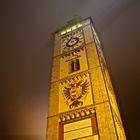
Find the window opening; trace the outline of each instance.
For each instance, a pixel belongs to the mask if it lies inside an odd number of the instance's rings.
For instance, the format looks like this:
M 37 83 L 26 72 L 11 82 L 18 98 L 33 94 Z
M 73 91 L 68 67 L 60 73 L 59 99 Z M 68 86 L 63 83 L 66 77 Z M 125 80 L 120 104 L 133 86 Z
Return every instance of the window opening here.
M 74 59 L 70 61 L 69 64 L 69 73 L 76 72 L 74 71 L 80 70 L 80 64 L 79 59 Z

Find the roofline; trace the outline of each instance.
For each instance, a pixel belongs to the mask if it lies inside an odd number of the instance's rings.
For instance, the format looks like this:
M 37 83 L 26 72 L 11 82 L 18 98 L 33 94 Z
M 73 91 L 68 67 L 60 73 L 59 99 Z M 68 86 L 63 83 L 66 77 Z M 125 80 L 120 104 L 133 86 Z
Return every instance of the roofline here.
M 70 26 L 70 24 L 68 24 L 68 25 L 62 27 L 56 31 L 52 33 L 53 36 L 57 33 L 61 31 L 61 29 L 62 31 L 64 27 L 66 28 Z M 79 22 L 81 22 L 85 20 L 90 19 L 90 20 L 92 23 L 93 24 L 92 18 L 90 17 L 86 17 L 88 18 L 82 19 L 80 20 L 75 23 L 71 24 L 71 26 Z
M 94 23 L 93 22 L 92 18 L 90 16 L 86 18 L 76 22 L 75 24 L 82 21 L 89 19 L 91 22 L 97 34 L 102 47 L 103 48 L 104 48 L 103 44 L 101 40 L 97 30 L 96 31 L 96 27 Z M 55 34 L 61 31 L 64 27 L 61 28 L 56 31 L 52 33 L 53 37 L 54 37 Z M 69 25 L 65 26 L 68 27 L 69 27 Z

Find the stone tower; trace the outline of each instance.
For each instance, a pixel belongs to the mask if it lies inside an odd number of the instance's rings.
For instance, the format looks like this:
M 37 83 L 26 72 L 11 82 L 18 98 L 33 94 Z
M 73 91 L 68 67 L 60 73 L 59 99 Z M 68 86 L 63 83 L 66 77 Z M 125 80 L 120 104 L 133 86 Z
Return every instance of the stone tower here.
M 102 51 L 103 47 L 96 32 L 92 22 L 91 17 L 80 21 L 77 20 L 69 22 L 66 26 L 54 33 L 54 51 L 52 69 L 52 76 L 51 81 L 49 101 L 47 123 L 47 140 L 112 140 L 126 140 L 125 134 L 117 104 L 115 96 L 108 71 L 104 56 Z

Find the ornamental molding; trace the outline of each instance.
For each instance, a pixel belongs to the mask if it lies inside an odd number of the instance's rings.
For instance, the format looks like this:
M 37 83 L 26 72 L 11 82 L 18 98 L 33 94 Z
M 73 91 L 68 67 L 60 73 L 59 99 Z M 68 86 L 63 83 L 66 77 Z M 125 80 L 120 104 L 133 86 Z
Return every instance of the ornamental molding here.
M 81 48 L 77 48 L 72 51 L 70 51 L 70 52 L 63 55 L 60 57 L 63 59 L 71 57 L 74 57 L 74 55 L 77 59 L 77 57 L 81 57 L 82 56 L 77 54 L 80 53 L 82 51 L 84 51 L 84 47 L 79 47 Z
M 64 122 L 68 121 L 73 120 L 84 117 L 89 116 L 95 113 L 95 111 L 94 107 L 87 107 L 89 108 L 74 111 L 68 113 L 62 114 L 59 116 L 59 122 Z
M 62 84 L 60 85 L 64 85 L 70 83 L 72 81 L 79 80 L 88 76 L 89 73 L 88 72 L 85 72 L 78 74 L 74 76 L 71 76 L 70 78 L 62 80 L 60 83 Z

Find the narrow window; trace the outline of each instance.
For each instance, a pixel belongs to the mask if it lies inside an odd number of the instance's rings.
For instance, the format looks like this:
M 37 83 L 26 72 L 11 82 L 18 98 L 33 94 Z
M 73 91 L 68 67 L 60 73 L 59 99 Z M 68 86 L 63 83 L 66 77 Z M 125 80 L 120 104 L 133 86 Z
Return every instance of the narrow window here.
M 79 59 L 74 59 L 70 61 L 69 64 L 69 73 L 76 72 L 74 71 L 80 70 L 80 66 Z
M 80 68 L 80 66 L 79 59 L 75 59 L 75 63 L 74 61 L 75 65 L 74 64 L 75 67 L 75 71 L 79 70 Z
M 71 72 L 75 71 L 74 70 L 74 63 L 75 62 L 71 61 Z

